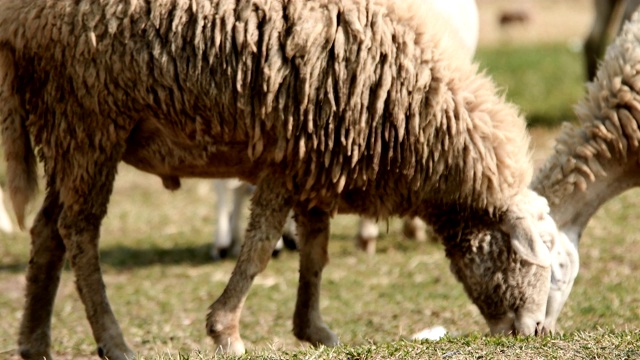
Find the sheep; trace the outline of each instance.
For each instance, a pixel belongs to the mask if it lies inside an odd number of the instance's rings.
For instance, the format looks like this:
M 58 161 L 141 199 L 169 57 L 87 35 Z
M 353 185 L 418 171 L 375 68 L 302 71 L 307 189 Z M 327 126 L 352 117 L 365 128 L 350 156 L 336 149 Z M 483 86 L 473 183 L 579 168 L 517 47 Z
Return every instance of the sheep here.
M 240 248 L 242 241 L 240 217 L 246 200 L 253 190 L 249 184 L 235 179 L 216 179 L 214 182 L 214 188 L 218 205 L 216 235 L 214 238 L 211 253 L 212 258 L 217 261 L 227 256 L 228 253 L 235 257 L 240 253 Z M 278 241 L 273 252 L 274 258 L 285 246 L 290 249 L 295 250 L 297 246 L 296 243 L 295 224 L 292 217 L 288 217 L 282 237 Z
M 595 77 L 587 86 L 587 94 L 574 108 L 579 121 L 578 125 L 565 123 L 556 140 L 554 153 L 548 157 L 534 178 L 531 188 L 548 199 L 552 217 L 556 221 L 559 231 L 558 239 L 566 239 L 564 246 L 556 246 L 552 252 L 552 282 L 547 308 L 547 313 L 543 331 L 548 334 L 556 331 L 557 318 L 568 297 L 579 269 L 578 246 L 582 232 L 592 216 L 605 202 L 632 187 L 640 185 L 640 168 L 638 164 L 640 157 L 640 51 L 640 15 L 634 14 L 608 49 Z
M 98 240 L 119 161 L 161 177 L 166 188 L 177 189 L 180 177 L 237 178 L 256 185 L 245 240 L 233 272 L 223 292 L 209 308 L 205 328 L 219 351 L 238 354 L 245 352 L 239 329 L 240 313 L 254 278 L 265 268 L 290 210 L 294 210 L 300 243 L 300 278 L 293 320 L 294 336 L 313 345 L 337 345 L 338 338 L 321 319 L 319 296 L 322 270 L 326 264 L 330 218 L 338 213 L 353 213 L 371 217 L 418 216 L 430 224 L 441 238 L 453 272 L 484 317 L 492 333 L 534 335 L 542 328 L 550 282 L 550 254 L 556 235 L 538 225 L 548 211 L 544 199 L 527 188 L 533 173 L 525 121 L 515 106 L 505 101 L 492 81 L 458 52 L 444 29 L 448 25 L 432 13 L 431 6 L 420 1 L 370 0 L 291 0 L 286 2 L 253 0 L 142 0 L 127 2 L 112 0 L 0 0 L 0 118 L 10 194 L 19 224 L 24 227 L 24 208 L 37 190 L 35 152 L 44 166 L 47 192 L 31 230 L 32 248 L 27 273 L 25 306 L 19 333 L 19 354 L 24 358 L 50 358 L 50 317 L 64 258 L 69 260 L 101 358 L 122 359 L 135 355 L 127 344 L 110 307 L 99 265 Z
M 4 198 L 2 188 L 0 188 L 0 231 L 3 232 L 8 233 L 12 233 L 13 231 L 13 225 L 10 217 L 4 205 Z
M 477 48 L 479 33 L 479 17 L 477 5 L 475 0 L 451 0 L 447 1 L 431 0 L 422 0 L 431 3 L 437 13 L 450 24 L 445 28 L 450 30 L 450 35 L 453 40 L 458 42 L 458 46 L 457 50 L 468 57 L 470 61 L 473 57 Z M 376 249 L 376 244 L 379 234 L 379 229 L 375 219 L 365 218 L 361 219 L 355 239 L 355 247 L 369 254 L 374 254 Z M 405 236 L 420 242 L 426 241 L 427 237 L 426 233 L 427 225 L 417 217 L 404 219 L 403 228 Z
M 629 20 L 634 12 L 640 4 L 640 0 L 594 0 L 595 17 L 590 31 L 585 39 L 583 51 L 587 80 L 591 80 L 595 75 L 597 69 L 598 61 L 601 57 L 609 40 L 609 29 L 620 19 L 619 25 L 616 26 L 616 34 L 621 29 L 624 22 Z

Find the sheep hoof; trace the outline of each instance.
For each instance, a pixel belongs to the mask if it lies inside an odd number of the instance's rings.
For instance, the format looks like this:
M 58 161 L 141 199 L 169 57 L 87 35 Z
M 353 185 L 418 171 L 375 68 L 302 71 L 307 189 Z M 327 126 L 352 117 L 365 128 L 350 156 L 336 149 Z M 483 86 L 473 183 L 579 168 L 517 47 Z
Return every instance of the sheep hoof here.
M 19 354 L 21 358 L 27 360 L 34 359 L 52 359 L 52 358 L 51 354 L 47 351 L 39 352 L 32 351 L 28 348 L 21 347 L 19 350 Z
M 222 322 L 216 322 L 211 319 L 215 316 L 211 312 L 207 321 L 207 333 L 213 340 L 216 346 L 216 353 L 235 355 L 243 355 L 245 352 L 245 346 L 239 334 L 237 326 L 226 327 L 222 325 Z
M 232 342 L 230 338 L 226 343 L 226 345 L 218 344 L 216 340 L 217 349 L 216 347 L 216 353 L 228 354 L 231 355 L 240 356 L 245 353 L 245 347 L 241 339 L 236 339 L 238 340 Z
M 113 347 L 115 346 L 109 346 L 102 344 L 104 345 L 98 345 L 97 352 L 98 356 L 103 359 L 116 360 L 131 360 L 136 358 L 136 354 L 130 349 L 125 345 L 119 346 Z
M 333 347 L 338 346 L 340 342 L 336 334 L 331 331 L 326 325 L 320 325 L 318 326 L 313 326 L 310 328 L 306 329 L 304 333 L 296 333 L 295 335 L 299 340 L 308 342 L 316 347 L 322 346 Z

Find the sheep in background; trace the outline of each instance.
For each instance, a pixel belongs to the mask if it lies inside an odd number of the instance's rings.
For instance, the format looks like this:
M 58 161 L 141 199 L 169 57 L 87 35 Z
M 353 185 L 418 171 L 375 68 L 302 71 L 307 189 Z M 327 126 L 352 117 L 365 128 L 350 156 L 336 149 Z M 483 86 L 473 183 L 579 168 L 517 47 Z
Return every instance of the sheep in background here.
M 4 198 L 2 188 L 0 188 L 0 231 L 2 232 L 9 233 L 13 232 L 13 227 L 10 216 L 9 215 L 4 205 Z
M 631 16 L 640 4 L 640 0 L 594 0 L 595 15 L 593 24 L 584 44 L 584 55 L 587 79 L 591 80 L 595 75 L 599 61 L 610 38 L 610 29 L 616 24 L 616 33 L 622 28 L 623 24 L 631 18 Z M 620 18 L 620 24 L 614 23 Z
M 322 271 L 327 262 L 330 217 L 337 213 L 354 213 L 370 217 L 418 216 L 430 224 L 442 239 L 452 271 L 487 322 L 492 333 L 538 334 L 544 319 L 550 276 L 550 251 L 554 245 L 554 228 L 540 225 L 548 210 L 542 198 L 527 189 L 532 173 L 527 127 L 515 106 L 504 101 L 491 80 L 460 54 L 444 29 L 448 26 L 422 1 L 369 0 L 269 1 L 164 0 L 124 2 L 113 0 L 0 0 L 0 118 L 10 194 L 19 223 L 24 226 L 24 207 L 36 192 L 34 148 L 44 165 L 47 193 L 31 230 L 32 248 L 27 274 L 25 309 L 19 333 L 20 355 L 24 358 L 50 358 L 50 317 L 64 259 L 68 259 L 101 357 L 120 360 L 132 356 L 109 304 L 99 265 L 98 238 L 120 160 L 162 178 L 166 188 L 178 188 L 180 177 L 238 178 L 256 184 L 245 241 L 226 289 L 210 307 L 206 329 L 221 352 L 244 353 L 239 324 L 242 308 L 254 277 L 265 268 L 291 208 L 295 213 L 300 243 L 300 278 L 292 329 L 297 338 L 315 345 L 336 345 L 339 339 L 322 321 L 319 296 Z
M 229 254 L 234 257 L 238 257 L 243 240 L 241 225 L 241 216 L 247 199 L 253 191 L 253 187 L 251 185 L 236 179 L 217 179 L 213 181 L 214 183 L 214 189 L 218 206 L 217 213 L 217 221 L 216 234 L 214 238 L 211 253 L 212 258 L 217 261 L 225 257 Z M 277 243 L 273 252 L 273 256 L 277 256 L 285 246 L 294 251 L 297 247 L 295 223 L 291 216 L 289 217 L 285 225 L 283 235 Z
M 587 84 L 587 95 L 578 104 L 575 109 L 580 122 L 579 127 L 566 123 L 556 141 L 555 150 L 538 172 L 532 184 L 533 189 L 548 199 L 552 217 L 556 221 L 561 237 L 567 239 L 565 248 L 556 246 L 553 251 L 552 282 L 545 324 L 545 332 L 554 332 L 558 316 L 570 292 L 579 267 L 578 248 L 580 237 L 589 220 L 603 203 L 630 188 L 640 185 L 640 51 L 640 17 L 636 14 L 623 28 L 619 35 L 609 47 L 593 81 Z
M 450 40 L 458 43 L 457 51 L 466 56 L 471 60 L 475 53 L 477 47 L 479 34 L 479 15 L 476 0 L 422 0 L 431 4 L 436 13 L 449 23 L 445 29 L 448 29 L 448 35 L 452 38 Z M 356 248 L 364 251 L 369 254 L 374 254 L 376 250 L 376 243 L 379 236 L 379 228 L 375 219 L 363 217 L 360 222 L 355 241 Z M 416 217 L 404 219 L 403 226 L 403 232 L 406 237 L 417 241 L 422 242 L 427 240 L 427 232 L 428 226 L 420 219 Z

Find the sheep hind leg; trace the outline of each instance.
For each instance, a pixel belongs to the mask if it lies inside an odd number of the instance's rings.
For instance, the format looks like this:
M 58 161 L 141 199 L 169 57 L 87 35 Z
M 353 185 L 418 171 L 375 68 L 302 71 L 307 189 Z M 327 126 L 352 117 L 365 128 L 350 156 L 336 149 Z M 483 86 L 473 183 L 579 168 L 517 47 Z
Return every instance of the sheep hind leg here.
M 265 269 L 271 257 L 272 252 L 285 224 L 286 218 L 291 207 L 290 191 L 286 187 L 284 181 L 267 176 L 259 182 L 251 201 L 251 211 L 244 242 L 232 274 L 223 292 L 217 300 L 210 306 L 206 326 L 208 335 L 214 340 L 217 350 L 225 353 L 242 354 L 245 350 L 239 331 L 239 321 L 243 305 L 254 278 Z
M 50 337 L 51 319 L 54 302 L 60 279 L 61 270 L 64 263 L 65 247 L 57 228 L 57 223 L 61 209 L 57 192 L 50 186 L 47 195 L 31 229 L 32 246 L 26 279 L 26 293 L 24 313 L 21 322 L 18 344 L 20 356 L 25 359 L 51 359 L 50 348 L 51 335 Z
M 60 186 L 60 193 L 64 204 L 58 223 L 58 228 L 67 250 L 67 255 L 76 279 L 76 287 L 82 302 L 96 342 L 98 346 L 97 350 L 99 357 L 114 360 L 122 360 L 131 359 L 136 356 L 126 344 L 119 325 L 113 313 L 107 296 L 99 262 L 99 243 L 100 227 L 102 220 L 106 214 L 108 201 L 112 191 L 118 162 L 111 158 L 95 163 L 95 169 L 100 169 L 94 173 L 84 174 L 83 181 L 79 182 L 68 181 Z
M 323 322 L 320 311 L 320 288 L 323 269 L 328 262 L 328 243 L 330 226 L 329 221 L 329 215 L 325 212 L 314 208 L 307 211 L 299 211 L 296 218 L 300 244 L 300 272 L 297 299 L 293 320 L 293 328 L 294 334 L 298 339 L 309 342 L 315 346 L 336 346 L 339 342 L 338 338 Z

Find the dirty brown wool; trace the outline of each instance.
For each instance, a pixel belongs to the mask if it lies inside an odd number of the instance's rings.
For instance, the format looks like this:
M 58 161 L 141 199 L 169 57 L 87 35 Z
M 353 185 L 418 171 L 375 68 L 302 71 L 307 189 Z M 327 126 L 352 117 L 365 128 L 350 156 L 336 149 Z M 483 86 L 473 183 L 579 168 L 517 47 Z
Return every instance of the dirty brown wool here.
M 68 258 L 101 356 L 116 360 L 132 356 L 109 305 L 98 259 L 99 228 L 106 211 L 119 161 L 159 176 L 167 188 L 177 189 L 180 177 L 239 178 L 257 185 L 245 242 L 228 285 L 210 309 L 206 329 L 220 350 L 238 353 L 245 351 L 239 332 L 240 313 L 253 278 L 264 269 L 290 209 L 294 210 L 302 236 L 300 283 L 294 318 L 294 335 L 313 344 L 335 345 L 339 341 L 323 322 L 319 310 L 320 280 L 327 256 L 330 217 L 338 212 L 383 218 L 394 215 L 422 217 L 443 238 L 452 269 L 487 320 L 492 332 L 534 334 L 543 315 L 549 276 L 547 248 L 541 241 L 535 225 L 545 207 L 525 188 L 531 177 L 528 136 L 518 111 L 498 94 L 493 84 L 448 41 L 437 19 L 429 21 L 431 6 L 418 1 L 350 0 L 288 1 L 74 0 L 0 0 L 0 121 L 8 171 L 9 192 L 20 221 L 24 223 L 24 208 L 36 190 L 35 153 L 44 166 L 47 195 L 31 229 L 33 249 L 27 275 L 27 293 L 19 340 L 23 358 L 50 358 L 50 316 L 63 260 Z

